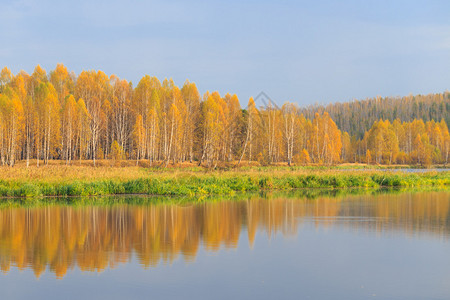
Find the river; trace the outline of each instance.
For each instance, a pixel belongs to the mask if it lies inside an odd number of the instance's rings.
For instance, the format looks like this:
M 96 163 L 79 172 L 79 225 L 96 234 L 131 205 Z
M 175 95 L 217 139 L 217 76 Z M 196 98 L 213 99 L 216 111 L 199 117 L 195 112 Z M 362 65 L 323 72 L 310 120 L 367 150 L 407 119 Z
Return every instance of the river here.
M 0 290 L 3 299 L 274 299 L 450 299 L 450 191 L 404 192 L 368 192 L 352 194 L 300 196 L 295 194 L 264 194 L 244 195 L 238 199 L 193 202 L 173 201 L 167 203 L 136 196 L 118 197 L 97 205 L 48 203 L 37 205 L 3 205 L 0 209 Z

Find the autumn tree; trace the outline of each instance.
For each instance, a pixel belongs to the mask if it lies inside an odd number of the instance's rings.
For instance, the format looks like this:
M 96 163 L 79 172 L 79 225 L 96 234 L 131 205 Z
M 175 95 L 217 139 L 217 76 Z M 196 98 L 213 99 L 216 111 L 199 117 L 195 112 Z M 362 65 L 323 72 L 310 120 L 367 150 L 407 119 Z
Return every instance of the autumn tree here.
M 9 165 L 10 167 L 14 166 L 16 159 L 17 151 L 20 147 L 23 136 L 23 108 L 18 96 L 12 89 L 6 88 L 0 96 L 1 119 L 2 139 L 2 149 L 1 151 L 2 161 Z
M 36 90 L 36 100 L 38 115 L 38 123 L 39 125 L 37 129 L 36 136 L 39 136 L 38 140 L 40 145 L 37 145 L 37 152 L 38 160 L 41 155 L 44 160 L 45 164 L 48 164 L 49 159 L 56 156 L 60 141 L 60 108 L 56 91 L 51 83 L 46 82 L 39 85 Z
M 312 122 L 312 143 L 311 141 L 313 152 L 313 160 L 317 163 L 323 163 L 332 164 L 339 161 L 341 153 L 342 148 L 341 133 L 326 111 L 323 115 L 316 114 L 314 119 Z
M 207 92 L 204 96 L 204 100 L 202 103 L 201 127 L 202 125 L 202 152 L 199 164 L 206 160 L 209 167 L 215 166 L 220 155 L 220 146 L 224 131 L 224 120 L 225 116 L 223 110 L 223 103 L 224 101 L 220 96 L 218 92 L 214 92 L 211 94 Z
M 77 127 L 76 132 L 76 142 L 77 144 L 76 149 L 78 149 L 78 156 L 80 164 L 83 158 L 88 158 L 88 153 L 89 141 L 91 140 L 90 135 L 91 133 L 89 123 L 90 125 L 90 116 L 85 105 L 84 100 L 80 98 L 77 102 L 76 107 L 77 108 L 76 113 Z
M 183 116 L 183 131 L 182 135 L 183 139 L 182 144 L 183 151 L 182 156 L 182 160 L 188 160 L 192 162 L 194 158 L 194 145 L 197 139 L 195 135 L 195 130 L 199 120 L 200 114 L 200 95 L 195 84 L 190 82 L 187 79 L 181 90 L 181 95 L 184 101 L 184 107 L 185 105 Z M 230 102 L 226 102 L 233 108 L 233 113 L 235 113 L 236 105 L 236 100 L 238 105 L 240 104 L 235 96 Z M 232 120 L 235 115 L 232 114 L 229 116 Z M 230 131 L 236 130 L 235 128 L 231 126 Z M 233 134 L 230 132 L 230 137 L 232 140 Z
M 5 87 L 12 81 L 13 77 L 13 76 L 10 69 L 7 67 L 5 67 L 1 70 L 0 75 L 0 94 L 4 92 Z
M 111 152 L 111 158 L 116 166 L 120 165 L 120 162 L 123 158 L 123 148 L 121 148 L 119 143 L 118 143 L 115 139 L 111 145 L 111 149 L 110 154 Z
M 70 163 L 73 158 L 74 147 L 76 143 L 76 138 L 78 119 L 77 104 L 73 95 L 69 95 L 65 101 L 63 109 L 62 118 L 63 119 L 62 126 L 62 143 L 63 155 L 66 161 L 66 164 L 70 164 Z
M 57 64 L 56 69 L 50 72 L 50 81 L 55 89 L 58 96 L 59 105 L 64 106 L 65 97 L 72 93 L 74 88 L 73 77 L 71 77 L 75 75 L 70 75 L 68 69 L 62 64 Z
M 306 149 L 303 149 L 300 154 L 300 163 L 303 164 L 309 164 L 311 160 L 308 152 Z
M 294 148 L 294 144 L 297 132 L 296 127 L 298 126 L 297 113 L 297 108 L 294 104 L 290 103 L 286 103 L 281 107 L 283 118 L 283 135 L 285 143 L 286 151 L 286 159 L 289 166 L 291 166 L 293 156 Z
M 89 117 L 90 123 L 89 121 L 90 134 L 89 147 L 87 153 L 88 157 L 92 159 L 95 167 L 96 162 L 95 161 L 99 144 L 100 142 L 101 135 L 105 128 L 104 125 L 105 119 L 103 111 L 104 107 L 104 103 L 108 94 L 111 89 L 110 80 L 107 75 L 100 71 L 97 72 L 93 71 L 83 71 L 77 78 L 75 89 L 75 94 L 76 98 L 83 98 Z
M 141 153 L 141 155 L 146 155 L 149 160 L 150 166 L 157 157 L 159 148 L 158 145 L 160 114 L 160 99 L 159 95 L 161 91 L 161 84 L 157 78 L 146 75 L 139 82 L 133 93 L 132 101 L 131 105 L 135 115 L 141 115 L 145 129 L 144 132 L 144 145 L 145 153 Z
M 125 149 L 126 143 L 131 132 L 130 123 L 131 117 L 130 110 L 130 105 L 132 93 L 132 88 L 130 84 L 125 80 L 121 80 L 113 75 L 110 80 L 111 81 L 112 91 L 111 99 L 112 101 L 112 114 L 111 116 L 112 120 L 113 134 L 114 138 L 119 144 L 122 149 Z
M 138 165 L 140 159 L 143 154 L 144 154 L 145 150 L 145 134 L 144 136 L 145 130 L 143 124 L 143 119 L 141 115 L 138 115 L 134 126 L 133 129 L 133 135 L 134 141 L 136 145 L 136 165 Z
M 247 150 L 248 152 L 248 160 L 251 161 L 252 159 L 252 154 L 254 141 L 256 120 L 258 113 L 253 97 L 251 97 L 248 103 L 245 118 L 246 116 L 246 120 L 245 139 L 243 149 L 237 165 L 238 167 L 242 159 L 246 152 Z

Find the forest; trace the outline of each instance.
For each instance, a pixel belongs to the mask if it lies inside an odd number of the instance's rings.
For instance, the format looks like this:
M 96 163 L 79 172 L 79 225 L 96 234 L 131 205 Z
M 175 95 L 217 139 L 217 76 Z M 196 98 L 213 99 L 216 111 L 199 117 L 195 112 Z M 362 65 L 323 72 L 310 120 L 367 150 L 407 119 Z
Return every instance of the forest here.
M 328 112 L 337 125 L 340 129 L 349 133 L 349 135 L 362 138 L 365 132 L 370 129 L 374 122 L 383 119 L 391 122 L 397 119 L 402 122 L 410 122 L 416 119 L 422 119 L 424 122 L 433 120 L 438 121 L 444 119 L 447 124 L 450 122 L 450 93 L 446 91 L 443 93 L 424 95 L 410 95 L 403 97 L 378 97 L 341 103 L 332 103 L 325 106 L 321 105 L 311 105 L 300 109 L 300 113 L 305 115 L 308 118 L 313 118 L 316 112 Z
M 98 71 L 82 71 L 78 76 L 59 63 L 49 74 L 38 65 L 30 75 L 23 71 L 15 75 L 6 67 L 0 72 L 0 156 L 2 165 L 14 166 L 17 161 L 26 161 L 26 166 L 48 164 L 49 160 L 62 160 L 68 165 L 80 163 L 84 160 L 92 160 L 94 167 L 98 160 L 108 159 L 112 161 L 135 160 L 137 164 L 166 167 L 170 164 L 189 162 L 211 168 L 226 164 L 238 166 L 243 162 L 256 162 L 262 165 L 280 164 L 295 165 L 332 165 L 342 163 L 430 165 L 448 165 L 450 149 L 450 136 L 447 124 L 449 116 L 450 93 L 412 96 L 400 98 L 378 98 L 331 105 L 300 108 L 294 103 L 285 103 L 280 108 L 270 103 L 265 107 L 257 107 L 252 97 L 243 106 L 236 95 L 207 92 L 201 96 L 195 84 L 187 80 L 180 89 L 170 78 L 160 82 L 156 77 L 144 76 L 135 87 L 129 81 Z

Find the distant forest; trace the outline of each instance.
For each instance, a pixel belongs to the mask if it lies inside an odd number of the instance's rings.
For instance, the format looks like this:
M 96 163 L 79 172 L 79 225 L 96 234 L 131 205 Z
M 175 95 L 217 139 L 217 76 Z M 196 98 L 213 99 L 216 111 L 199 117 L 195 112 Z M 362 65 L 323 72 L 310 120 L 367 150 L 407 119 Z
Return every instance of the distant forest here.
M 286 103 L 280 108 L 271 105 L 261 108 L 256 107 L 254 100 L 250 98 L 244 108 L 236 95 L 207 92 L 201 97 L 195 84 L 187 80 L 182 87 L 177 87 L 172 80 L 164 79 L 161 83 L 157 77 L 144 76 L 135 87 L 129 81 L 98 71 L 83 71 L 78 76 L 59 63 L 49 74 L 38 65 L 30 76 L 24 70 L 15 75 L 6 67 L 0 72 L 0 159 L 2 165 L 14 166 L 17 160 L 25 160 L 28 167 L 32 159 L 36 165 L 47 164 L 50 159 L 64 160 L 68 165 L 87 160 L 109 159 L 113 162 L 131 158 L 139 164 L 165 166 L 187 161 L 212 168 L 221 164 L 238 165 L 243 161 L 256 161 L 263 165 L 280 163 L 330 165 L 344 162 L 378 164 L 448 164 L 450 149 L 450 135 L 447 125 L 450 120 L 450 93 L 372 99 L 302 108 L 293 103 Z
M 327 112 L 336 123 L 339 129 L 359 138 L 363 137 L 365 132 L 369 130 L 375 121 L 382 119 L 387 120 L 391 122 L 397 119 L 403 122 L 409 122 L 415 119 L 420 119 L 424 121 L 439 120 L 444 119 L 448 125 L 450 121 L 450 92 L 443 93 L 400 97 L 381 97 L 371 98 L 364 100 L 356 100 L 349 102 L 329 104 L 325 106 L 321 105 L 312 105 L 299 109 L 300 113 L 304 114 L 309 119 L 313 119 L 316 112 L 322 113 Z

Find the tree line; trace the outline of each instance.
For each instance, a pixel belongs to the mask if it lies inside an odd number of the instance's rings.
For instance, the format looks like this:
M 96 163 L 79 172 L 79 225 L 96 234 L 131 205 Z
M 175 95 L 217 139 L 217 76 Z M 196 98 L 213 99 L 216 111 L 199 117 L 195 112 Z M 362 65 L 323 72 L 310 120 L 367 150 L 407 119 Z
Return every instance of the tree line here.
M 410 122 L 416 119 L 421 119 L 425 122 L 433 120 L 438 121 L 444 119 L 448 125 L 450 121 L 450 92 L 424 95 L 410 95 L 402 97 L 380 97 L 370 98 L 363 100 L 355 100 L 350 102 L 340 103 L 333 103 L 326 105 L 311 105 L 300 109 L 300 113 L 304 114 L 308 118 L 313 118 L 316 112 L 322 113 L 327 111 L 340 129 L 347 132 L 352 136 L 354 135 L 361 139 L 364 136 L 365 132 L 369 130 L 375 121 L 382 119 L 392 122 L 397 119 L 403 122 Z
M 188 161 L 211 167 L 224 163 L 238 165 L 243 161 L 256 161 L 262 164 L 334 164 L 342 162 L 353 162 L 387 164 L 447 164 L 450 150 L 450 136 L 445 118 L 425 121 L 420 118 L 408 122 L 396 117 L 393 121 L 378 119 L 361 135 L 355 130 L 343 130 L 347 125 L 337 125 L 331 116 L 337 113 L 319 109 L 314 114 L 291 103 L 285 103 L 280 109 L 271 103 L 264 107 L 257 107 L 253 99 L 249 99 L 246 108 L 242 108 L 238 96 L 229 94 L 222 96 L 217 92 L 207 92 L 201 97 L 195 84 L 188 81 L 179 89 L 172 80 L 164 79 L 162 83 L 155 77 L 145 75 L 134 88 L 132 83 L 113 75 L 109 76 L 101 71 L 83 71 L 77 76 L 60 63 L 49 74 L 38 65 L 30 75 L 23 71 L 15 75 L 6 67 L 0 72 L 0 158 L 3 165 L 13 166 L 17 160 L 25 160 L 28 167 L 31 159 L 36 165 L 47 164 L 52 159 L 64 160 L 68 165 L 87 160 L 110 159 L 118 161 L 124 159 L 136 160 L 136 165 L 145 160 L 150 165 L 164 166 Z M 397 102 L 379 100 L 387 108 L 390 103 L 403 113 L 399 98 Z M 340 113 L 338 119 L 347 120 L 343 116 L 353 113 L 349 107 L 344 113 Z M 442 101 L 430 102 L 432 106 L 442 107 Z M 436 95 L 433 99 L 449 99 L 446 95 Z

